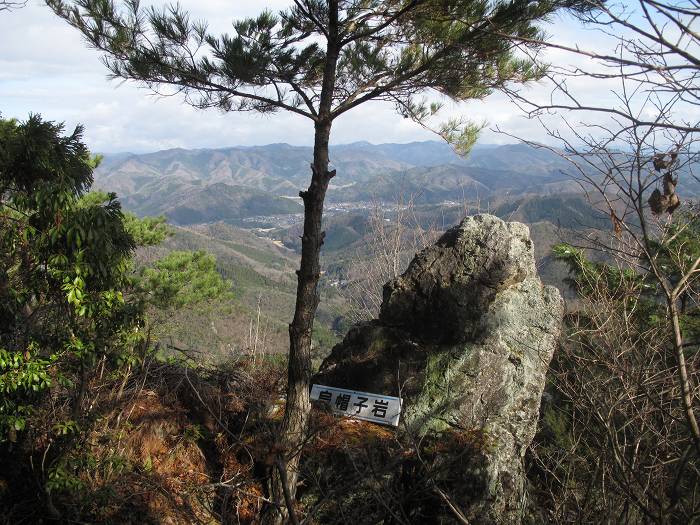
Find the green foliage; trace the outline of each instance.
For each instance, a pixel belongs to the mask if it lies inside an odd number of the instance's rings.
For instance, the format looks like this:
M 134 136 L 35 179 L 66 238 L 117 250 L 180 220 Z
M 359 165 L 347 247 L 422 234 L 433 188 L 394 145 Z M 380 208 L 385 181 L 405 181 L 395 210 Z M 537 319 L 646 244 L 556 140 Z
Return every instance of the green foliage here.
M 92 158 L 82 142 L 81 127 L 64 137 L 62 125 L 42 121 L 39 116 L 31 116 L 26 122 L 0 121 L 0 235 L 0 380 L 4 394 L 0 411 L 0 442 L 8 437 L 8 433 L 25 427 L 31 415 L 49 390 L 78 382 L 76 374 L 96 361 L 96 348 L 104 355 L 110 355 L 119 344 L 123 334 L 136 330 L 141 318 L 137 307 L 125 303 L 122 292 L 128 284 L 129 259 L 136 243 L 125 227 L 120 205 L 114 194 L 85 195 L 92 181 L 92 169 L 99 160 Z
M 80 428 L 76 421 L 70 420 L 60 421 L 53 425 L 52 429 L 55 434 L 59 436 L 64 436 L 79 433 Z
M 3 466 L 0 483 L 12 486 L 12 495 L 26 501 L 39 492 L 53 515 L 64 512 L 53 507 L 52 497 L 82 502 L 92 493 L 91 484 L 97 478 L 116 475 L 130 466 L 112 452 L 102 460 L 83 450 L 102 415 L 115 407 L 130 379 L 142 363 L 158 361 L 147 314 L 218 298 L 230 298 L 230 284 L 218 274 L 214 257 L 203 252 L 176 252 L 135 274 L 133 255 L 137 246 L 154 246 L 171 233 L 163 218 L 140 218 L 123 212 L 114 193 L 88 192 L 99 157 L 92 157 L 82 142 L 80 127 L 66 137 L 61 126 L 32 115 L 26 122 L 0 120 L 0 462 Z M 202 434 L 197 427 L 190 428 L 182 439 L 195 442 Z M 33 522 L 43 513 L 40 507 L 26 519 Z
M 63 125 L 43 121 L 36 115 L 32 115 L 26 122 L 21 124 L 15 120 L 3 120 L 0 126 L 0 178 L 3 190 L 9 190 L 15 193 L 14 199 L 20 208 L 33 209 L 42 208 L 41 204 L 48 204 L 45 213 L 57 209 L 69 198 L 83 194 L 92 184 L 92 166 L 89 153 L 82 141 L 82 127 L 77 126 L 71 135 L 63 136 Z M 51 197 L 60 197 L 54 201 Z
M 195 443 L 203 439 L 205 435 L 205 430 L 201 425 L 195 424 L 190 424 L 184 429 L 183 436 L 183 440 Z
M 171 235 L 171 230 L 167 227 L 165 216 L 139 218 L 135 215 L 127 212 L 124 217 L 125 227 L 134 240 L 137 246 L 151 246 L 158 245 Z
M 126 211 L 123 215 L 123 223 L 126 231 L 131 237 L 136 246 L 154 246 L 159 244 L 165 240 L 171 233 L 164 216 L 139 218 L 134 214 Z M 88 208 L 108 204 L 116 199 L 116 194 L 99 191 L 92 191 L 82 196 L 79 200 L 78 206 L 82 208 Z
M 186 305 L 230 296 L 231 283 L 223 279 L 216 269 L 216 262 L 213 256 L 202 251 L 191 252 L 183 251 L 174 251 L 155 263 L 154 267 L 145 269 L 142 275 L 142 288 L 148 295 L 151 302 L 160 308 L 175 307 L 182 307 Z
M 43 358 L 37 355 L 35 346 L 31 345 L 25 352 L 15 351 L 13 352 L 0 348 L 0 438 L 7 435 L 15 437 L 17 432 L 25 429 L 27 420 L 32 411 L 31 400 L 51 386 L 52 382 L 50 372 L 52 363 L 56 361 L 57 356 L 53 355 L 48 358 Z
M 568 264 L 571 277 L 565 281 L 583 297 L 594 296 L 602 291 L 613 300 L 625 301 L 636 306 L 635 313 L 647 326 L 659 326 L 668 321 L 664 298 L 658 279 L 653 273 L 635 269 L 629 266 L 615 266 L 602 262 L 591 261 L 584 251 L 564 243 L 553 246 L 553 257 Z M 674 284 L 690 271 L 693 264 L 700 256 L 700 216 L 691 209 L 685 209 L 676 214 L 658 239 L 650 241 L 651 255 L 656 260 L 656 265 L 670 283 Z M 690 291 L 681 295 L 680 321 L 684 336 L 693 340 L 700 334 L 700 311 L 690 299 Z M 690 283 L 697 279 L 691 272 Z M 644 256 L 640 262 L 645 263 Z
M 63 465 L 58 465 L 50 470 L 48 474 L 48 479 L 46 485 L 46 489 L 50 492 L 70 491 L 73 492 L 81 490 L 84 488 L 84 482 L 74 473 L 76 472 L 70 470 Z
M 584 295 L 588 294 L 597 286 L 603 285 L 606 290 L 611 291 L 638 288 L 644 295 L 652 297 L 660 296 L 658 279 L 650 272 L 638 271 L 629 266 L 615 266 L 605 263 L 591 261 L 583 251 L 565 243 L 553 246 L 553 257 L 566 263 L 573 277 L 567 282 L 580 293 Z M 693 263 L 700 257 L 700 216 L 692 209 L 683 209 L 676 214 L 671 222 L 664 226 L 658 238 L 650 239 L 649 256 L 655 260 L 660 272 L 672 283 L 677 283 L 682 276 L 691 272 L 691 283 L 694 278 L 691 271 Z M 640 268 L 646 261 L 646 255 L 642 254 L 640 258 Z
M 602 287 L 614 294 L 616 290 L 622 293 L 626 293 L 632 288 L 640 288 L 645 291 L 651 291 L 654 287 L 651 281 L 630 267 L 617 267 L 606 263 L 590 261 L 584 251 L 565 243 L 559 243 L 552 248 L 552 252 L 555 259 L 565 262 L 568 266 L 572 277 L 565 281 L 582 295 L 588 295 L 597 288 Z
M 692 265 L 700 256 L 700 215 L 696 205 L 681 208 L 674 214 L 672 222 L 665 226 L 663 236 L 651 241 L 651 246 L 658 258 L 660 270 L 669 277 L 672 282 L 676 282 L 684 275 L 691 271 Z

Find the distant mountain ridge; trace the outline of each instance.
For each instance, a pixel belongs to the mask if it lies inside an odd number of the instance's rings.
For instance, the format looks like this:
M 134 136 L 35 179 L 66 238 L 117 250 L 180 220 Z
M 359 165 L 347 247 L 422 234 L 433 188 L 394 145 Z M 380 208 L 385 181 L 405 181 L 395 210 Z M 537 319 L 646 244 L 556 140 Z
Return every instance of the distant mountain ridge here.
M 126 208 L 140 215 L 164 214 L 177 224 L 190 224 L 265 215 L 299 213 L 298 203 L 280 197 L 297 197 L 299 191 L 308 185 L 313 148 L 283 144 L 267 145 L 210 149 L 172 149 L 151 153 L 106 155 L 95 175 L 96 188 L 118 192 Z M 353 202 L 374 200 L 395 201 L 399 193 L 418 195 L 425 204 L 453 200 L 462 201 L 504 194 L 547 193 L 548 189 L 569 190 L 568 162 L 552 152 L 523 145 L 477 146 L 467 158 L 459 157 L 446 143 L 427 141 L 402 144 L 373 144 L 361 142 L 330 147 L 331 161 L 338 174 L 328 193 L 328 202 Z

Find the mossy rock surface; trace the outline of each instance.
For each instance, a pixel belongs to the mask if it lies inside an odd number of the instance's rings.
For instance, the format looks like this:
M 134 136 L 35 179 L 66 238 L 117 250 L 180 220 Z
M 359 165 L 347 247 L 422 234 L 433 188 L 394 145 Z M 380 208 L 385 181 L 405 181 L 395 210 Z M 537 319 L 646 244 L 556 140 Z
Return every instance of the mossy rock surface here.
M 479 437 L 480 447 L 472 449 L 469 461 L 455 462 L 441 471 L 459 505 L 474 523 L 517 523 L 521 517 L 524 487 L 523 456 L 534 435 L 546 373 L 560 334 L 564 304 L 556 288 L 543 286 L 536 273 L 533 248 L 526 225 L 509 223 L 488 214 L 465 218 L 460 225 L 446 232 L 436 243 L 419 253 L 402 276 L 384 286 L 384 300 L 379 319 L 355 326 L 324 362 L 314 383 L 401 397 L 404 401 L 401 425 L 398 431 L 421 438 L 453 435 L 455 431 Z M 473 496 L 475 483 L 483 488 L 478 499 Z

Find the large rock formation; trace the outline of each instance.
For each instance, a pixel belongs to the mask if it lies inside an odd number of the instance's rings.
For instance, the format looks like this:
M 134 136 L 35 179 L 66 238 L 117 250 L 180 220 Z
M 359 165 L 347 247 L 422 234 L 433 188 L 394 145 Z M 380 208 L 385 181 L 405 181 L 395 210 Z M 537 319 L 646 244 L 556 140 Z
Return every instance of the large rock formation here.
M 461 459 L 450 462 L 447 453 L 433 461 L 434 485 L 444 487 L 450 503 L 472 523 L 517 523 L 521 518 L 524 499 L 523 454 L 534 436 L 547 369 L 558 340 L 564 307 L 559 292 L 553 287 L 543 286 L 536 273 L 532 244 L 527 226 L 519 223 L 507 223 L 491 215 L 470 216 L 416 256 L 402 276 L 385 285 L 380 318 L 354 327 L 323 363 L 314 383 L 403 397 L 400 432 L 425 439 L 446 439 L 456 433 L 467 437 Z

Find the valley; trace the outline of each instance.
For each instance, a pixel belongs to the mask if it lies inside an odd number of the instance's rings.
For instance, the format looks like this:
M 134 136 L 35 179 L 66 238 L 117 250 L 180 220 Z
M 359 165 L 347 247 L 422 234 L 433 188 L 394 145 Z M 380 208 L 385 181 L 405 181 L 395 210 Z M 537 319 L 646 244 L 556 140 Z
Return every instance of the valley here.
M 322 252 L 321 299 L 314 334 L 316 357 L 319 361 L 344 334 L 351 321 L 373 314 L 370 308 L 361 313 L 356 309 L 358 285 L 378 305 L 383 283 L 403 270 L 416 251 L 468 214 L 485 212 L 530 225 L 540 277 L 547 283 L 557 285 L 566 296 L 574 297 L 563 283 L 567 269 L 551 257 L 551 246 L 609 228 L 609 219 L 590 204 L 574 180 L 567 160 L 551 152 L 522 145 L 476 146 L 467 158 L 458 157 L 447 144 L 436 142 L 373 145 L 363 142 L 331 147 L 332 164 L 339 173 L 329 188 L 324 213 L 325 240 Z M 239 353 L 285 354 L 288 343 L 287 327 L 293 313 L 303 211 L 298 191 L 307 184 L 311 148 L 274 144 L 257 147 L 239 147 L 211 150 L 170 150 L 152 153 L 107 155 L 95 173 L 95 188 L 118 193 L 124 209 L 141 216 L 166 216 L 174 234 L 156 249 L 150 248 L 139 255 L 144 264 L 175 250 L 203 250 L 216 256 L 218 273 L 233 283 L 235 301 L 188 310 L 169 312 L 159 325 L 160 333 L 174 347 L 195 348 L 217 358 Z M 368 277 L 377 261 L 388 256 L 381 243 L 392 243 L 392 270 Z

